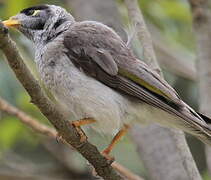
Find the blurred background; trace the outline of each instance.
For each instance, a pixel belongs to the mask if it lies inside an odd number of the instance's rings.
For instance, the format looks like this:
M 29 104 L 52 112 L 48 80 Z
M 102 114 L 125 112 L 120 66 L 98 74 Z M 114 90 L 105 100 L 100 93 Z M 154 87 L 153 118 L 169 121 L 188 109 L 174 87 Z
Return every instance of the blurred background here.
M 39 135 L 24 125 L 16 118 L 8 115 L 0 111 L 0 180 L 21 179 L 91 179 L 90 168 L 85 160 L 76 152 L 68 148 L 61 143 L 43 136 Z M 182 98 L 185 101 L 194 108 L 198 110 L 198 95 L 196 71 L 195 66 L 196 56 L 195 54 L 196 50 L 192 26 L 191 14 L 189 5 L 186 0 L 140 0 L 139 4 L 152 37 L 158 60 L 162 68 L 166 80 L 175 88 Z M 65 8 L 75 16 L 77 20 L 84 20 L 89 19 L 102 21 L 106 24 L 114 28 L 125 41 L 127 41 L 127 35 L 134 33 L 134 26 L 129 22 L 126 8 L 121 0 L 116 1 L 110 0 L 62 0 L 58 1 L 32 0 L 0 0 L 0 18 L 4 20 L 17 13 L 24 8 L 43 3 L 60 5 Z M 5 61 L 0 51 L 0 96 L 27 113 L 36 118 L 43 123 L 50 125 L 37 109 L 30 101 L 29 97 L 15 77 Z M 116 160 L 136 173 L 148 179 L 148 176 L 140 158 L 136 152 L 136 147 L 131 141 L 129 135 L 120 142 L 114 150 L 113 154 Z M 211 176 L 208 175 L 204 151 L 204 145 L 196 139 L 191 136 L 187 135 L 187 139 L 189 144 L 198 168 L 204 180 L 211 180 Z M 11 36 L 17 43 L 21 53 L 35 76 L 37 76 L 36 69 L 33 61 L 34 53 L 33 44 L 19 33 L 14 30 L 10 30 Z M 105 137 L 90 131 L 89 136 L 89 140 L 102 150 L 110 141 L 112 137 Z M 134 51 L 138 57 L 142 58 L 142 50 L 139 42 L 134 38 L 132 45 Z

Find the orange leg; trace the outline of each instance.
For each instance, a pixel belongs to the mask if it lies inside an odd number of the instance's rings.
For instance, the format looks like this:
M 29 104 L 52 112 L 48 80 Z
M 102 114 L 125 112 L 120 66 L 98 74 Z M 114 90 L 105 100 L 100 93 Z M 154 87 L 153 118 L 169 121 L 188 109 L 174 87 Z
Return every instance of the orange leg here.
M 83 118 L 85 119 L 76 120 L 71 122 L 71 123 L 76 129 L 80 136 L 80 140 L 81 142 L 85 142 L 87 139 L 87 137 L 80 127 L 81 126 L 91 124 L 97 121 L 91 118 Z
M 127 132 L 130 127 L 129 125 L 125 124 L 124 125 L 124 126 L 115 136 L 112 140 L 108 147 L 101 153 L 107 157 L 110 157 L 108 156 L 109 154 L 117 143 L 120 141 L 121 137 L 123 137 Z
M 71 122 L 72 125 L 76 127 L 79 127 L 85 125 L 91 124 L 97 121 L 91 118 L 86 118 L 84 119 L 76 120 Z

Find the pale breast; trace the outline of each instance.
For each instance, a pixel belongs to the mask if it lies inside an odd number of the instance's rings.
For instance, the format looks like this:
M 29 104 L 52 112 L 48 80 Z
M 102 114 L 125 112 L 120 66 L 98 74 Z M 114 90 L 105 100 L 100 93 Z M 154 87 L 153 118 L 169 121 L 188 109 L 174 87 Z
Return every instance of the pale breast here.
M 42 79 L 47 88 L 49 89 L 64 109 L 70 116 L 70 120 L 77 120 L 90 117 L 98 121 L 91 126 L 98 131 L 105 133 L 115 134 L 122 126 L 124 122 L 130 121 L 132 118 L 130 114 L 129 106 L 129 101 L 120 94 L 112 89 L 99 82 L 91 77 L 87 76 L 84 72 L 74 66 L 70 59 L 65 55 L 64 48 L 58 47 L 54 43 L 54 45 L 46 47 L 45 51 L 40 56 L 40 58 L 37 62 L 38 68 Z

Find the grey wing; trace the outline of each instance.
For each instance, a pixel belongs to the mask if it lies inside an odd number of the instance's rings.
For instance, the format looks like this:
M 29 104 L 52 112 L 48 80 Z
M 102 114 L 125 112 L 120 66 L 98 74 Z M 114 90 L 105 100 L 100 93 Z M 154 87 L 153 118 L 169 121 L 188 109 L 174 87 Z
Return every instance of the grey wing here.
M 155 74 L 147 68 L 145 64 L 140 61 L 135 59 L 130 52 L 126 46 L 117 35 L 105 26 L 97 25 L 94 23 L 87 22 L 89 23 L 80 23 L 65 34 L 64 39 L 64 44 L 68 51 L 67 54 L 76 66 L 82 69 L 86 73 L 91 76 L 99 80 L 103 83 L 109 86 L 114 88 L 114 86 L 108 82 L 103 77 L 106 75 L 113 77 L 111 78 L 121 77 L 124 79 L 128 79 L 128 84 L 136 85 L 133 90 L 133 94 L 129 94 L 139 98 L 143 100 L 144 96 L 140 98 L 139 91 L 141 90 L 136 87 L 140 87 L 147 92 L 151 93 L 152 97 L 150 98 L 148 103 L 153 103 L 149 101 L 154 101 L 155 105 L 157 100 L 153 100 L 152 96 L 166 101 L 169 105 L 175 106 L 181 106 L 180 100 L 177 94 L 171 87 Z M 116 80 L 111 83 L 115 83 L 115 88 L 119 90 L 118 85 L 125 82 L 119 82 L 119 79 L 114 79 Z M 105 75 L 99 75 L 101 71 L 106 72 Z M 126 88 L 121 91 L 125 91 L 126 94 Z
M 136 97 L 142 101 L 153 106 L 180 117 L 185 120 L 188 124 L 193 123 L 196 125 L 204 122 L 200 116 L 185 105 L 179 98 L 175 100 L 171 101 L 167 98 L 150 90 L 147 86 L 134 80 L 131 78 L 120 73 L 120 68 L 124 67 L 115 59 L 114 53 L 107 48 L 108 44 L 105 45 L 101 40 L 107 37 L 92 37 L 95 35 L 88 32 L 78 30 L 77 32 L 73 31 L 67 32 L 64 38 L 64 44 L 67 49 L 67 55 L 70 59 L 77 67 L 82 69 L 87 75 L 91 76 L 106 85 L 117 90 L 122 93 Z M 148 69 L 140 62 L 136 61 L 134 68 L 136 69 L 138 73 L 129 72 L 136 75 L 141 79 L 141 75 L 139 76 L 140 71 L 140 67 Z M 148 72 L 152 78 L 160 78 L 152 72 Z M 173 91 L 172 93 L 177 97 L 177 94 Z M 93 45 L 93 38 L 95 38 L 95 42 Z M 171 92 L 171 87 L 167 90 Z M 167 88 L 170 87 L 167 83 Z M 162 79 L 160 83 L 163 83 Z M 189 122 L 193 120 L 195 122 Z
M 90 60 L 94 60 L 95 63 L 99 66 L 107 73 L 113 76 L 118 74 L 118 68 L 116 63 L 113 58 L 109 52 L 103 49 L 91 47 L 87 47 L 82 49 L 83 52 L 82 56 L 84 59 L 85 60 L 88 54 L 90 59 Z
M 66 33 L 64 40 L 64 44 L 68 49 L 76 58 L 79 54 L 80 58 L 74 62 L 77 64 L 80 62 L 86 70 L 86 72 L 90 70 L 93 75 L 92 67 L 90 67 L 92 60 L 110 75 L 120 74 L 122 76 L 132 80 L 135 83 L 162 97 L 175 104 L 180 105 L 181 101 L 179 97 L 172 87 L 168 85 L 168 83 L 155 73 L 144 63 L 136 59 L 126 45 L 121 39 L 113 30 L 102 24 L 88 21 L 84 21 L 76 24 L 70 31 Z M 86 55 L 86 60 L 84 60 L 84 55 Z

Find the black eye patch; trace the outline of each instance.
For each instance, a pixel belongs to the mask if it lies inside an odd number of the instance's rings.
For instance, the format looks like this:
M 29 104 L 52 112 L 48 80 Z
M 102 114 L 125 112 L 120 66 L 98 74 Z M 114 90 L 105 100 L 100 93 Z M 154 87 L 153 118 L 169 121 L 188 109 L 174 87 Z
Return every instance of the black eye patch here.
M 35 10 L 28 10 L 30 11 L 26 11 L 24 14 L 28 16 L 29 16 L 33 15 L 34 11 Z
M 45 5 L 38 5 L 40 6 L 35 6 L 24 9 L 19 13 L 22 13 L 26 15 L 29 16 L 33 14 L 35 10 L 44 10 L 49 9 L 49 6 Z
M 66 19 L 60 19 L 55 23 L 54 28 L 55 29 L 68 20 Z

